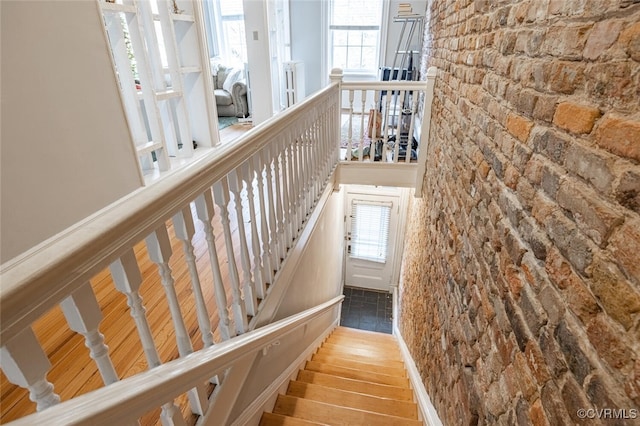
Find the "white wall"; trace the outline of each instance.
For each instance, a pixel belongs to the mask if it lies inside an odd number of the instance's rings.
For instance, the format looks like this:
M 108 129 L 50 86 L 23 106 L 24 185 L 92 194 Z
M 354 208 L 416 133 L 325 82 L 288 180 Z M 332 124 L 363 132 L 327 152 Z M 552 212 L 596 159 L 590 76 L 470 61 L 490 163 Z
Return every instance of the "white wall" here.
M 262 122 L 272 117 L 274 113 L 272 99 L 271 66 L 269 44 L 267 16 L 267 3 L 262 0 L 243 0 L 245 32 L 247 48 L 249 79 L 251 94 L 251 114 L 254 125 Z
M 103 30 L 103 24 L 95 1 L 4 1 L 0 2 L 1 26 L 2 77 L 1 114 L 1 184 L 0 231 L 2 235 L 0 261 L 5 261 L 37 244 L 142 185 L 129 132 Z
M 286 294 L 283 299 L 274 320 L 282 319 L 326 301 L 342 293 L 344 242 L 344 207 L 342 191 L 332 193 L 327 203 L 309 242 L 306 246 L 304 254 Z
M 291 0 L 290 5 L 291 39 L 291 59 L 305 62 L 305 95 L 307 96 L 326 86 L 328 81 L 328 73 L 322 60 L 324 43 L 323 42 L 323 24 L 321 18 L 327 0 Z
M 402 2 L 407 3 L 411 3 L 413 12 L 425 16 L 426 8 L 426 0 L 390 0 L 388 10 L 389 16 L 386 38 L 386 45 L 382 62 L 386 66 L 392 66 L 399 39 L 401 35 L 403 24 L 400 22 L 393 22 L 393 18 L 397 15 L 398 8 L 398 4 Z M 410 49 L 420 51 L 422 36 L 417 25 L 410 43 Z M 410 25 L 407 24 L 404 36 L 400 50 L 404 50 L 404 44 L 409 34 Z M 414 67 L 419 71 L 420 53 L 413 55 L 414 63 Z M 399 56 L 396 67 L 401 67 Z

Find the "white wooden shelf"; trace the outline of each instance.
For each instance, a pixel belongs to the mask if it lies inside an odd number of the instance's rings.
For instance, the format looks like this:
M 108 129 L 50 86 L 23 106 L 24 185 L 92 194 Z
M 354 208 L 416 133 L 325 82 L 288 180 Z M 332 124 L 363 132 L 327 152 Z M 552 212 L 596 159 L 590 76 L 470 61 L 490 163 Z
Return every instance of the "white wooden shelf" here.
M 117 3 L 111 3 L 105 1 L 102 5 L 102 10 L 106 12 L 112 12 L 137 13 L 137 8 L 133 5 L 125 5 Z
M 156 92 L 156 99 L 159 100 L 166 100 L 179 97 L 182 96 L 182 92 L 169 89 L 170 90 Z
M 182 74 L 197 73 L 202 72 L 202 68 L 198 66 L 188 66 L 184 67 L 181 67 L 180 71 Z
M 191 22 L 195 22 L 195 18 L 193 15 L 187 14 L 172 14 L 170 15 L 172 19 L 172 20 L 177 21 Z
M 171 168 L 170 157 L 190 158 L 193 154 L 193 145 L 189 142 L 196 141 L 203 146 L 218 145 L 215 121 L 209 115 L 215 106 L 211 79 L 201 78 L 206 66 L 206 44 L 200 26 L 203 13 L 200 0 L 183 0 L 179 3 L 186 8 L 182 13 L 175 13 L 169 2 L 159 2 L 155 14 L 149 0 L 126 0 L 124 4 L 97 0 L 105 17 L 105 23 L 122 89 L 122 93 L 140 167 L 144 174 L 151 168 L 163 173 Z M 131 59 L 131 52 L 135 52 L 137 73 L 134 77 Z M 127 14 L 126 22 L 120 18 L 122 13 Z M 156 153 L 153 162 L 149 153 Z M 140 85 L 136 89 L 136 79 Z
M 164 143 L 160 142 L 149 141 L 149 142 L 136 146 L 136 150 L 138 155 L 140 155 L 150 153 L 156 150 L 161 149 L 163 148 L 163 144 Z

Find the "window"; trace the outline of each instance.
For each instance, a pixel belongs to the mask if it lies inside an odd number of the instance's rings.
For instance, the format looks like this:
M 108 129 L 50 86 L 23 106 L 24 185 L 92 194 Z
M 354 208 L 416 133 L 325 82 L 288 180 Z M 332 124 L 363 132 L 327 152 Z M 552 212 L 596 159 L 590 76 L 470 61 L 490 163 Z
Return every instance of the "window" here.
M 390 216 L 392 203 L 378 203 L 359 200 L 354 200 L 352 204 L 351 225 L 351 246 L 350 257 L 360 259 L 381 263 L 385 263 L 387 258 L 387 250 L 389 235 Z
M 222 26 L 222 31 L 224 39 L 224 48 L 226 59 L 236 61 L 243 63 L 247 62 L 247 53 L 244 22 L 243 2 L 236 0 L 219 0 L 220 8 L 220 14 Z
M 247 52 L 244 22 L 243 2 L 238 0 L 214 0 L 204 2 L 205 18 L 207 25 L 207 36 L 211 57 L 218 56 L 222 57 L 227 64 L 242 64 L 247 62 Z
M 382 19 L 382 0 L 332 0 L 330 4 L 329 28 L 330 40 L 330 68 L 341 68 L 347 72 L 368 72 L 377 73 L 381 25 Z

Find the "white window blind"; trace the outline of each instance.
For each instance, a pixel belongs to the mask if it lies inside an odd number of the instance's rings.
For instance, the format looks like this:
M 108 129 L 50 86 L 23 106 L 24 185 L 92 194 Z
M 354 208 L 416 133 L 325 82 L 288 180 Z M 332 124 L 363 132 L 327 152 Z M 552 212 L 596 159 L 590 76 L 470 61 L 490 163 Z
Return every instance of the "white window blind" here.
M 389 228 L 392 203 L 378 203 L 360 200 L 352 200 L 351 229 L 351 247 L 350 258 L 361 259 L 381 263 L 385 263 L 387 258 L 387 248 L 389 236 Z

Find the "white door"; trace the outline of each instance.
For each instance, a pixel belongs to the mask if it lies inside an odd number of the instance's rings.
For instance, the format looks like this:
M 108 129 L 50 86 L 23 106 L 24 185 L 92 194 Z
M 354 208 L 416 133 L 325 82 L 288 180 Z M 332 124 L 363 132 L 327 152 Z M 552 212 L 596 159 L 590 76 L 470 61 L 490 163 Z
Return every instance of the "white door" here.
M 384 291 L 391 291 L 391 282 L 394 269 L 395 253 L 399 206 L 400 198 L 397 196 L 348 193 L 346 210 L 347 248 L 345 264 L 345 285 Z

